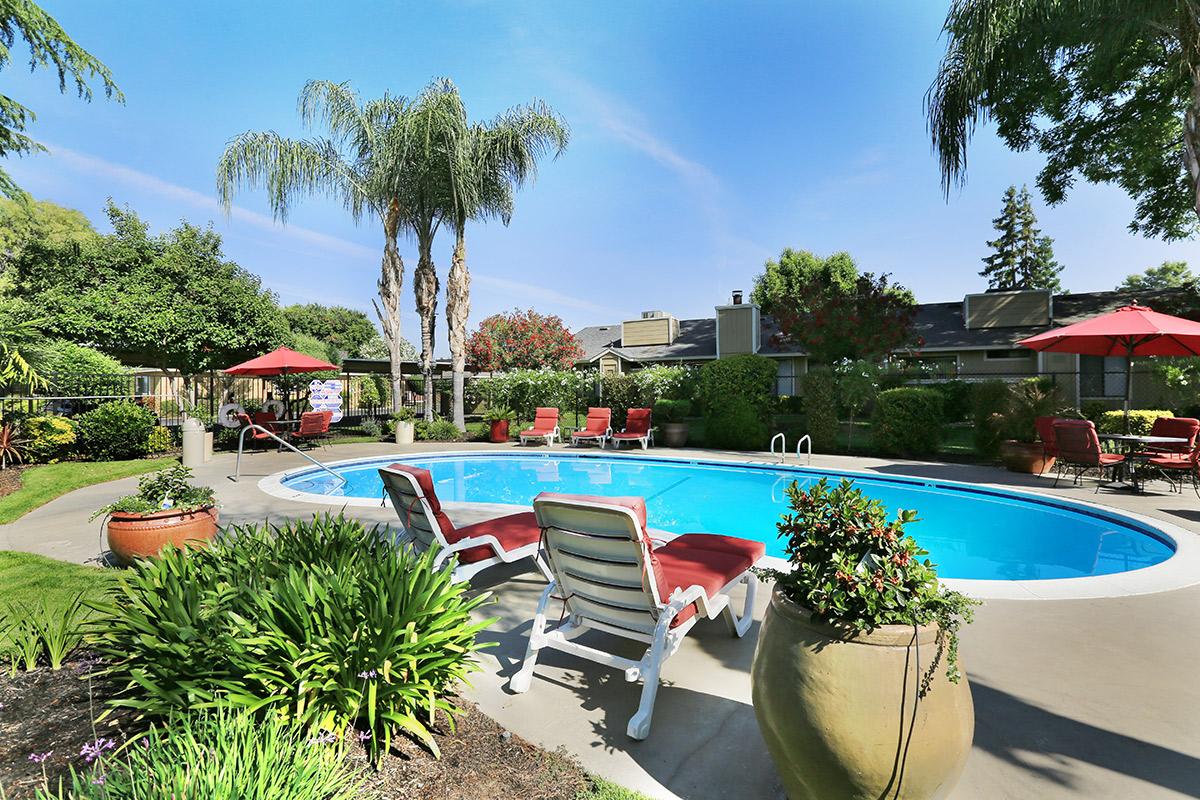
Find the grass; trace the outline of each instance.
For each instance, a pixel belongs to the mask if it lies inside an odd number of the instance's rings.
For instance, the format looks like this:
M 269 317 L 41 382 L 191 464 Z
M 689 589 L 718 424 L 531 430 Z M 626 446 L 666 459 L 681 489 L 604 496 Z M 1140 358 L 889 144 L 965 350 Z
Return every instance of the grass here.
M 43 603 L 49 608 L 62 608 L 71 602 L 77 594 L 83 593 L 85 600 L 100 600 L 116 578 L 116 571 L 78 565 L 28 553 L 0 551 L 0 586 L 4 587 L 0 599 L 0 613 L 10 608 L 17 610 L 40 607 Z M 0 650 L 4 643 L 2 630 L 0 632 Z
M 592 786 L 590 790 L 586 790 L 577 794 L 575 800 L 650 800 L 645 795 L 625 788 L 595 776 L 590 776 Z
M 20 489 L 0 499 L 0 524 L 11 523 L 31 511 L 73 490 L 96 484 L 158 470 L 174 462 L 175 458 L 159 458 L 101 462 L 66 462 L 32 467 L 22 472 Z

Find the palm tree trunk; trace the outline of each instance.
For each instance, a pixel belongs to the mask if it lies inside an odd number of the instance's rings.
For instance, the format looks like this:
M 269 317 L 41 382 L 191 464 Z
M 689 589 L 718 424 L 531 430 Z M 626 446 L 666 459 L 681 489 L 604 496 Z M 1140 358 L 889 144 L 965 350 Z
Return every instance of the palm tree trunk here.
M 438 283 L 435 267 L 431 256 L 432 236 L 418 233 L 419 251 L 418 262 L 414 275 L 414 291 L 421 330 L 421 360 L 424 388 L 424 420 L 433 421 L 434 388 L 433 381 L 433 354 Z
M 1191 99 L 1184 120 L 1184 140 L 1185 160 L 1191 180 L 1194 209 L 1200 217 L 1200 66 L 1192 67 L 1192 86 Z
M 397 239 L 400 218 L 398 201 L 392 200 L 385 221 L 385 245 L 378 285 L 380 303 L 373 302 L 389 351 L 392 404 L 392 412 L 398 411 L 402 405 L 402 362 L 401 345 L 403 341 L 401 328 L 400 299 L 404 269 L 403 261 L 398 249 Z
M 453 421 L 460 431 L 466 431 L 464 400 L 465 385 L 466 331 L 470 307 L 470 275 L 466 262 L 465 225 L 459 225 L 456 232 L 456 241 L 446 288 L 446 311 L 453 376 Z

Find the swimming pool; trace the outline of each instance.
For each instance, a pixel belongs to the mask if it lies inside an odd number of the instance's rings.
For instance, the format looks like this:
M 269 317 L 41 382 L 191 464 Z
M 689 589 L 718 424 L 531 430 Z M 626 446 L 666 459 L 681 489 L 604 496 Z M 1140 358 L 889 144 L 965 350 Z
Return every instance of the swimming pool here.
M 398 460 L 431 470 L 439 498 L 444 502 L 492 503 L 528 506 L 540 491 L 646 497 L 650 526 L 673 533 L 697 532 L 730 534 L 767 542 L 768 555 L 783 556 L 782 542 L 776 538 L 776 522 L 787 509 L 785 489 L 794 479 L 803 486 L 825 477 L 837 480 L 850 476 L 867 495 L 879 499 L 892 514 L 899 508 L 917 509 L 920 519 L 907 529 L 930 554 L 942 577 L 979 580 L 1030 581 L 1109 575 L 1137 570 L 1164 562 L 1176 552 L 1171 538 L 1130 518 L 1085 505 L 953 483 L 773 465 L 554 452 L 542 454 L 456 454 L 391 457 L 332 465 L 347 480 L 342 485 L 320 469 L 299 470 L 285 475 L 280 482 L 282 489 L 328 498 L 381 498 L 382 486 L 376 469 Z

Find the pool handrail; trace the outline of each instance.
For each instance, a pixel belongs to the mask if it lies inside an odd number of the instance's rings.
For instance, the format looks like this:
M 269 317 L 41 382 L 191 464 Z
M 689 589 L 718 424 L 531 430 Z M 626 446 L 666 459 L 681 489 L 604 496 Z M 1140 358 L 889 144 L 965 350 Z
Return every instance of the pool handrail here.
M 811 466 L 812 448 L 812 441 L 810 435 L 804 433 L 797 442 L 796 447 L 796 458 L 799 462 L 800 454 L 800 449 L 802 444 L 806 444 L 807 465 Z
M 772 456 L 776 455 L 775 444 L 776 440 L 781 442 L 780 449 L 778 453 L 779 463 L 784 463 L 786 459 L 787 446 L 786 445 L 786 436 L 782 431 L 773 436 L 770 445 L 770 452 Z
M 285 447 L 300 455 L 344 484 L 346 483 L 346 478 L 334 471 L 324 464 L 307 454 L 301 451 L 293 445 L 266 428 L 256 423 L 252 423 L 244 426 L 239 434 L 239 441 L 234 474 L 227 477 L 236 483 L 240 477 L 240 463 L 244 448 L 244 439 L 247 432 L 254 429 L 262 432 L 279 443 L 281 449 Z

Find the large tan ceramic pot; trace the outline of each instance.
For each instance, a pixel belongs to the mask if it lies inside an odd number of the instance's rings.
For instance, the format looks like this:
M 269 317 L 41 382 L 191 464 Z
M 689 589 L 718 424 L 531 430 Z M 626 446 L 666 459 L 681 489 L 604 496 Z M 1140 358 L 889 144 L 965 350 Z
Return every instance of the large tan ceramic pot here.
M 945 797 L 956 783 L 971 747 L 974 725 L 972 697 L 965 673 L 956 685 L 947 681 L 944 656 L 932 671 L 930 690 L 918 701 L 915 694 L 924 675 L 928 674 L 936 652 L 936 625 L 915 630 L 909 626 L 883 626 L 868 634 L 844 631 L 812 622 L 809 611 L 774 592 L 761 629 L 752 669 L 752 698 L 759 726 L 791 800 L 876 800 L 883 797 L 917 799 Z
M 1055 460 L 1053 456 L 1046 457 L 1042 443 L 1038 442 L 1030 443 L 1013 440 L 1006 440 L 1001 443 L 1000 457 L 1007 469 L 1011 471 L 1034 474 L 1041 474 L 1053 466 Z
M 156 555 L 168 544 L 179 547 L 206 546 L 216 535 L 218 528 L 218 510 L 214 507 L 208 507 L 187 512 L 170 509 L 147 514 L 120 512 L 112 513 L 107 524 L 107 537 L 109 547 L 120 563 L 127 564 L 138 558 Z

